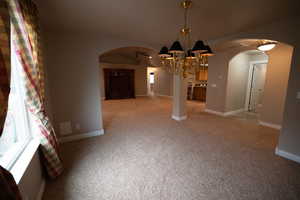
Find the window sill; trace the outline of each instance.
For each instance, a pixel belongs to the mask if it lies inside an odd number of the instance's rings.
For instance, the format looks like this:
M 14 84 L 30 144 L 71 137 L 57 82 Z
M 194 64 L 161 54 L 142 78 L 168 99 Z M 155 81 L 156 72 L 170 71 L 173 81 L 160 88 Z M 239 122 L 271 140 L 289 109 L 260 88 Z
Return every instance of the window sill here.
M 10 171 L 14 177 L 15 180 L 18 185 L 25 172 L 30 163 L 40 144 L 40 140 L 38 139 L 32 139 L 34 140 L 30 141 L 28 145 L 27 145 L 22 153 L 13 166 Z

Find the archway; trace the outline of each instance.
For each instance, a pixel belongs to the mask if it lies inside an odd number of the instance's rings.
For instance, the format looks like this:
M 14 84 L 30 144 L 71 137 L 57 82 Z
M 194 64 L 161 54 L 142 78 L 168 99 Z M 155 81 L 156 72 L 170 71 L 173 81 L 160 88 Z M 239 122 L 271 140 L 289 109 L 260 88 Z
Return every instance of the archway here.
M 261 39 L 239 39 L 221 43 L 215 47 L 217 52 L 215 57 L 212 57 L 210 61 L 209 74 L 209 79 L 207 111 L 213 111 L 221 115 L 226 116 L 245 111 L 245 102 L 247 102 L 247 95 L 241 95 L 241 93 L 246 94 L 248 88 L 249 91 L 249 70 L 254 63 L 246 60 L 245 52 L 249 52 L 256 53 L 257 47 L 262 41 Z M 264 93 L 261 98 L 259 113 L 259 120 L 262 125 L 266 125 L 275 128 L 280 129 L 282 124 L 284 108 L 289 76 L 290 69 L 293 51 L 293 47 L 285 43 L 277 42 L 276 46 L 273 50 L 265 52 L 265 56 L 261 56 L 264 62 L 268 56 L 268 61 L 264 89 Z M 241 62 L 244 56 L 244 69 L 242 72 L 240 69 Z M 243 76 L 238 75 L 243 72 L 244 72 Z
M 157 61 L 155 56 L 156 52 L 155 50 L 149 48 L 139 47 L 124 47 L 120 48 L 114 49 L 108 51 L 104 53 L 99 56 L 100 70 L 100 81 L 103 87 L 101 87 L 101 93 L 102 99 L 134 98 L 137 96 L 147 96 L 147 67 L 154 66 Z M 129 85 L 125 82 L 130 79 L 132 87 L 131 89 L 130 87 L 131 93 L 127 98 L 125 93 L 123 94 L 117 92 L 129 90 L 125 88 L 122 90 L 121 86 L 125 86 Z M 113 79 L 114 76 L 111 76 L 111 80 L 105 80 L 110 77 L 105 75 L 105 70 L 107 74 L 108 73 L 112 73 L 116 75 L 124 75 L 117 78 Z M 125 77 L 126 72 L 131 73 L 130 78 Z M 112 95 L 109 93 L 113 93 Z M 113 81 L 116 80 L 116 82 Z

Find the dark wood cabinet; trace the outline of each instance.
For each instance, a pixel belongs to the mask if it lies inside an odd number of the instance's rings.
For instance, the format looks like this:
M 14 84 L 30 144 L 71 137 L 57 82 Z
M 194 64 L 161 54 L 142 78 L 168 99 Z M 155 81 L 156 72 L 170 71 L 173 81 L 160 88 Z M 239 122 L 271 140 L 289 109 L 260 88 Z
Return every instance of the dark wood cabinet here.
M 193 98 L 194 100 L 198 100 L 204 102 L 206 101 L 206 87 L 194 87 L 193 90 Z
M 208 79 L 208 69 L 206 68 L 201 69 L 199 72 L 196 73 L 196 81 L 207 81 Z
M 105 91 L 105 96 L 107 100 L 110 99 L 118 99 L 135 98 L 134 76 L 134 70 L 128 69 L 103 69 L 104 71 Z

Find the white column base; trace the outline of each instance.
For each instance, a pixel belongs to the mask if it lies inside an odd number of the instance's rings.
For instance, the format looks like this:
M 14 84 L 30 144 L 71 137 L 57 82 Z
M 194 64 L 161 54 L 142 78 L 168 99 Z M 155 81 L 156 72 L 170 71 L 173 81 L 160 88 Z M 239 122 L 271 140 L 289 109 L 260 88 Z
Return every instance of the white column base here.
M 281 150 L 277 147 L 276 146 L 275 154 L 277 155 L 285 158 L 296 162 L 299 163 L 300 163 L 300 156 L 294 154 Z
M 172 115 L 172 119 L 177 120 L 175 121 L 180 121 L 188 119 L 187 118 L 186 114 L 185 116 L 179 116 L 181 117 Z

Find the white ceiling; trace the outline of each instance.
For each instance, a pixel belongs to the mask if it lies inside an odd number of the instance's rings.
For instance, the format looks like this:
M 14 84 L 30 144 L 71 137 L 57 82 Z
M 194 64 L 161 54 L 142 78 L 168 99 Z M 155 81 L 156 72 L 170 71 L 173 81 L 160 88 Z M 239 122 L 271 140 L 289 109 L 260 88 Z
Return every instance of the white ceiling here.
M 105 35 L 131 40 L 144 42 L 152 45 L 161 44 L 169 44 L 179 36 L 178 31 L 181 27 L 183 23 L 183 12 L 179 5 L 180 0 L 36 0 L 40 11 L 42 25 L 46 31 L 54 31 L 89 33 Z M 194 0 L 190 18 L 191 20 L 193 35 L 193 39 L 200 39 L 207 40 L 239 32 L 251 28 L 275 21 L 283 18 L 296 15 L 300 7 L 300 0 Z

